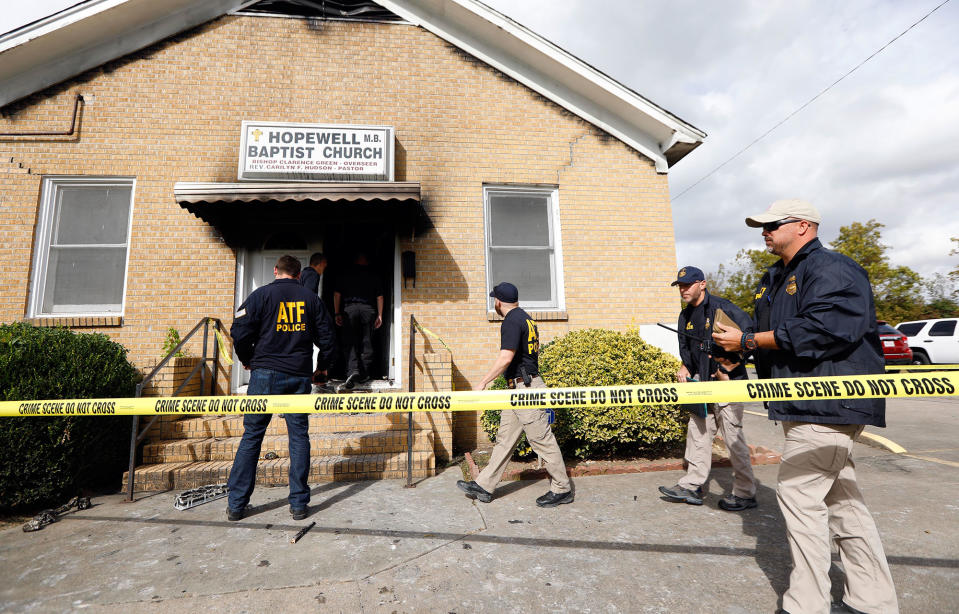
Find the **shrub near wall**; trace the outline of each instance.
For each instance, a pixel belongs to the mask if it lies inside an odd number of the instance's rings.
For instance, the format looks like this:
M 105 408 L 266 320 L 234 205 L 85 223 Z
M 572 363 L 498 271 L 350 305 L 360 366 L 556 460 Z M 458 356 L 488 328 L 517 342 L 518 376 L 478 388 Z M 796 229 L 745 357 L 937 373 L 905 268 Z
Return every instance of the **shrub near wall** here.
M 588 329 L 570 332 L 543 347 L 540 356 L 540 368 L 544 379 L 551 388 L 629 385 L 673 382 L 680 363 L 674 357 L 643 341 L 635 329 L 624 333 L 601 329 Z M 565 456 L 580 458 L 595 458 L 616 455 L 657 455 L 675 450 L 685 442 L 687 414 L 676 405 L 638 405 L 603 409 L 577 408 L 557 410 L 553 430 Z M 487 432 L 494 441 L 498 425 L 498 412 L 487 412 L 483 422 Z
M 108 416 L 41 416 L 18 418 L 0 418 L 0 510 L 62 503 L 81 489 L 118 485 L 128 461 L 131 418 Z M 0 400 L 17 400 L 133 397 L 140 374 L 126 358 L 127 349 L 101 334 L 77 334 L 63 328 L 44 328 L 19 323 L 0 326 Z

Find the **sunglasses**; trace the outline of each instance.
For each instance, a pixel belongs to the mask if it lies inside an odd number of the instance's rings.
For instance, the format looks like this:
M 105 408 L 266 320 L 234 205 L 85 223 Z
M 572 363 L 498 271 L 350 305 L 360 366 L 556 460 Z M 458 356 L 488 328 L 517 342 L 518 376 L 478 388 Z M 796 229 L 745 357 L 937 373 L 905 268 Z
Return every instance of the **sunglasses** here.
M 763 231 L 768 232 L 772 232 L 784 225 L 804 221 L 799 219 L 786 219 L 772 222 L 764 223 L 762 226 Z

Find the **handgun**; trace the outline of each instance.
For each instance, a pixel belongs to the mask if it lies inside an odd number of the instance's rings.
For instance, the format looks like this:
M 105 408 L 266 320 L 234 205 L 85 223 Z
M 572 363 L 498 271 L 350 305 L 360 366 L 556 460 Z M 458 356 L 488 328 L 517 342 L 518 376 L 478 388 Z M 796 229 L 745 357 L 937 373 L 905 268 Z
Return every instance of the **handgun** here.
M 531 386 L 532 378 L 527 372 L 525 366 L 521 365 L 519 368 L 520 373 L 524 383 L 527 388 Z

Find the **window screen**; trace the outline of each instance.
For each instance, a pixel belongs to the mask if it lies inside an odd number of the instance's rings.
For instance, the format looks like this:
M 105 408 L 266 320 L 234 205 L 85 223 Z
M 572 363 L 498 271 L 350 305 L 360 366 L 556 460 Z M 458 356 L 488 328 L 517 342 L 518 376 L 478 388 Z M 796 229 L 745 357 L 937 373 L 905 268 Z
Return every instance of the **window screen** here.
M 559 309 L 562 304 L 561 271 L 557 271 L 558 227 L 554 188 L 505 188 L 487 187 L 485 191 L 487 254 L 487 271 L 488 291 L 498 283 L 507 281 L 517 286 L 522 306 L 540 309 Z M 488 305 L 492 309 L 492 298 Z
M 34 315 L 89 314 L 121 314 L 124 293 L 133 187 L 133 180 L 75 178 L 71 179 L 47 179 L 44 183 L 43 211 L 38 229 L 37 253 L 34 264 Z

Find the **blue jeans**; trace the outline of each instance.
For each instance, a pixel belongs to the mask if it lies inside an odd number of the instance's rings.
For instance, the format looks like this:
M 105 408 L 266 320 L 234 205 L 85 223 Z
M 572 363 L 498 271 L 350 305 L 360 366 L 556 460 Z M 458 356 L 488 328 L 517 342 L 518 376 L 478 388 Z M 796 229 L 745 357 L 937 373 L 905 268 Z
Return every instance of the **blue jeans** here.
M 265 432 L 272 418 L 272 414 L 244 414 L 244 433 L 238 447 L 228 482 L 228 505 L 231 510 L 242 510 L 248 504 L 255 485 L 257 464 Z M 290 490 L 289 502 L 292 508 L 306 507 L 311 499 L 308 483 L 310 464 L 310 449 L 307 414 L 283 414 L 287 424 L 290 460 L 289 479 Z M 247 391 L 247 395 L 292 394 L 305 394 L 311 391 L 310 377 L 295 376 L 268 369 L 253 369 Z

